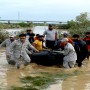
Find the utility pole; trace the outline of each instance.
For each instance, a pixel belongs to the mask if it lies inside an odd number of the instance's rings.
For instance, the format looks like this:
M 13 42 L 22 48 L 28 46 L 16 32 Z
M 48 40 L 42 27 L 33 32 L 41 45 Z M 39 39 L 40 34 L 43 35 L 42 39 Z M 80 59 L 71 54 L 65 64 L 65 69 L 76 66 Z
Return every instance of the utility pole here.
M 20 12 L 18 10 L 18 20 L 20 20 Z

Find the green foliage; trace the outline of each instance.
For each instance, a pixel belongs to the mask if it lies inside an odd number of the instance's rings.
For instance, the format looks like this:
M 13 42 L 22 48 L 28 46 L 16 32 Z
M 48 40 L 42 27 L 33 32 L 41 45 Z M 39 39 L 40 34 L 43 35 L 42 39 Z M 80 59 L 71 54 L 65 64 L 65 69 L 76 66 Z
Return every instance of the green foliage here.
M 76 21 L 80 23 L 84 23 L 89 21 L 88 14 L 87 12 L 83 12 L 85 13 L 80 13 L 80 15 L 78 16 L 76 16 Z
M 58 29 L 69 29 L 70 28 L 69 24 L 61 24 L 57 25 Z
M 9 33 L 3 30 L 0 30 L 0 42 L 1 42 L 8 38 L 9 37 Z
M 78 17 L 77 15 L 75 20 L 68 21 L 67 24 L 70 26 L 69 31 L 71 34 L 75 34 L 76 33 L 82 35 L 80 36 L 84 36 L 84 33 L 88 31 L 90 31 L 89 28 L 90 30 L 90 23 L 89 16 L 87 12 L 83 12 L 85 13 L 81 13 Z
M 22 22 L 20 23 L 8 23 L 10 24 L 6 23 L 0 23 L 0 29 L 6 29 L 17 28 L 21 28 L 32 27 L 33 25 L 34 24 L 27 22 L 29 23 Z
M 32 25 L 32 23 L 28 23 L 22 22 L 18 24 L 20 27 L 31 27 Z
M 17 24 L 11 23 L 13 24 L 4 23 L 0 23 L 0 29 L 8 29 L 15 28 L 19 28 L 21 27 Z
M 33 77 L 29 76 L 24 78 L 23 77 L 22 82 L 31 84 L 32 82 L 32 85 L 38 87 L 43 88 L 44 86 L 44 88 L 49 86 L 52 82 L 55 82 L 55 79 L 52 79 L 52 77 L 48 77 L 44 76 L 43 77 L 39 76 Z

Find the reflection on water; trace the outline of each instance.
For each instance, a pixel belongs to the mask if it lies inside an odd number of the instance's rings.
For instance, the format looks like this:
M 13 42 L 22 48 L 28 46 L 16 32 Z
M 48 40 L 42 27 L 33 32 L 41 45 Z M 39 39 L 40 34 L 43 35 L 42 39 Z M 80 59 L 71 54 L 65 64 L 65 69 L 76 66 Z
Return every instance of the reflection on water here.
M 48 26 L 37 26 L 33 28 L 35 34 L 39 34 L 43 35 L 43 32 L 48 29 Z
M 5 55 L 5 50 L 0 50 L 0 90 L 7 90 L 7 87 L 14 86 L 12 85 L 19 86 L 22 84 L 19 82 L 19 77 L 21 77 L 23 75 L 23 71 L 22 73 L 23 70 L 17 70 L 16 67 L 9 65 L 7 63 Z M 25 71 L 24 71 L 25 74 L 27 72 Z
M 90 90 L 90 82 L 87 81 L 90 81 L 90 76 L 87 77 L 84 73 L 84 75 L 79 75 L 81 76 L 69 78 L 65 81 L 64 82 L 62 85 L 63 85 L 63 90 Z
M 60 81 L 56 84 L 52 85 L 50 85 L 50 87 L 45 90 L 62 90 L 62 83 L 63 81 L 62 80 Z
M 10 33 L 8 34 L 13 34 L 17 35 L 19 32 L 23 30 L 24 29 L 4 29 L 8 32 Z
M 5 74 L 6 70 L 2 69 L 4 70 L 2 70 L 1 71 L 2 67 L 0 67 L 0 89 L 4 89 L 7 85 L 6 76 L 6 72 Z
M 67 78 L 62 84 L 62 90 L 90 90 L 90 67 L 89 69 L 90 65 L 90 61 L 84 61 L 84 63 L 87 63 L 86 66 L 82 67 L 83 68 L 79 68 L 77 69 L 83 71 L 82 75 L 75 76 Z
M 85 90 L 90 90 L 90 82 L 88 82 L 85 86 Z
M 7 68 L 7 64 L 6 66 L 7 62 L 5 60 L 5 52 L 3 52 L 3 50 L 0 51 L 4 53 L 0 53 L 0 89 L 1 90 L 1 89 L 4 90 L 7 85 L 7 79 L 6 81 L 7 74 L 6 73 L 8 69 Z
M 32 28 L 32 29 L 35 34 L 43 34 L 44 31 L 48 29 L 48 26 L 36 26 Z M 17 33 L 23 30 L 27 30 L 25 29 L 4 29 L 11 34 L 16 34 L 14 35 L 19 34 Z

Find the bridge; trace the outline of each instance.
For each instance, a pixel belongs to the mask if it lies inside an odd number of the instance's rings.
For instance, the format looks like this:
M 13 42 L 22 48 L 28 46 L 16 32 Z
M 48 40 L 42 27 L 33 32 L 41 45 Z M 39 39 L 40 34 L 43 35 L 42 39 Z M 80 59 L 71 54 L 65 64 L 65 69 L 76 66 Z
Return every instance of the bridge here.
M 55 21 L 35 21 L 23 20 L 0 20 L 0 23 L 9 23 L 7 24 L 14 23 L 23 23 L 21 22 L 26 23 L 41 23 L 46 24 L 50 23 L 55 24 L 66 24 L 68 22 Z

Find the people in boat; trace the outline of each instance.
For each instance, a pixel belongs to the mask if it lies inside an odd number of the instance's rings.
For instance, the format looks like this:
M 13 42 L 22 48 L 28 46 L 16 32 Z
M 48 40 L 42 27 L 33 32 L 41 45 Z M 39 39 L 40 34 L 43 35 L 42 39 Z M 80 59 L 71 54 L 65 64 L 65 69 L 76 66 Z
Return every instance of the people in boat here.
M 53 29 L 53 27 L 50 23 L 48 26 L 48 30 L 47 30 L 43 33 L 44 37 L 46 34 L 46 47 L 51 48 L 49 49 L 53 49 L 55 44 L 55 40 L 57 40 L 57 31 Z
M 0 48 L 3 46 L 7 47 L 6 48 L 6 57 L 8 64 L 11 64 L 11 59 L 12 58 L 8 57 L 8 55 L 11 56 L 12 54 L 13 53 L 9 53 L 10 48 L 10 44 L 15 41 L 15 36 L 11 34 L 8 39 L 7 39 L 0 44 Z M 15 62 L 13 61 L 12 61 L 13 63 Z
M 79 67 L 83 66 L 82 65 L 83 60 L 85 59 L 87 55 L 87 51 L 86 42 L 80 39 L 80 36 L 77 34 L 75 34 L 71 37 L 73 38 L 74 46 L 75 50 L 77 54 L 77 61 L 76 61 Z
M 43 35 L 39 35 L 37 40 L 34 41 L 33 46 L 38 50 L 43 50 L 44 46 L 43 44 L 43 40 L 44 36 Z
M 85 38 L 83 40 L 86 42 L 88 51 L 87 58 L 88 59 L 90 59 L 89 56 L 90 58 L 90 32 L 86 32 L 85 34 Z
M 64 55 L 63 62 L 63 67 L 66 68 L 73 68 L 76 63 L 77 57 L 77 55 L 73 46 L 71 43 L 69 43 L 67 38 L 63 38 L 61 41 L 61 42 L 64 47 L 64 49 L 62 50 L 58 49 L 58 51 L 54 51 L 54 52 L 61 53 Z
M 26 40 L 26 34 L 20 34 L 19 37 L 19 39 L 12 43 L 11 42 L 10 48 L 10 52 L 13 53 L 12 56 L 12 61 L 13 59 L 16 63 L 17 68 L 21 68 L 20 67 L 21 64 L 28 65 L 29 64 L 31 60 L 28 54 L 32 54 L 31 53 L 28 49 L 29 48 L 35 51 L 36 52 L 38 52 L 38 50 L 32 46 L 29 42 L 29 41 Z M 8 57 L 9 57 L 9 56 L 8 55 Z

